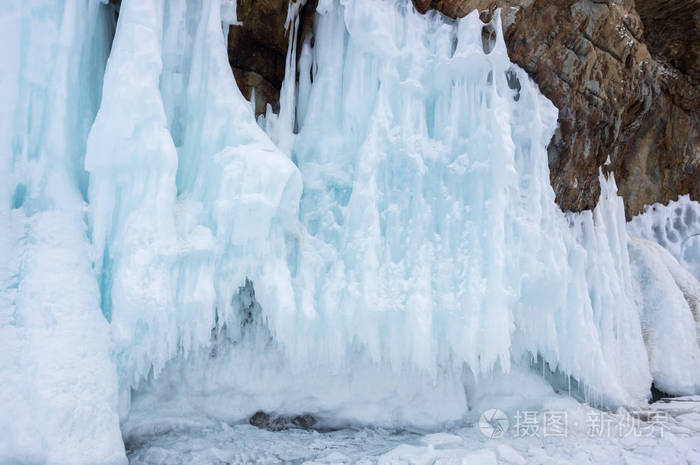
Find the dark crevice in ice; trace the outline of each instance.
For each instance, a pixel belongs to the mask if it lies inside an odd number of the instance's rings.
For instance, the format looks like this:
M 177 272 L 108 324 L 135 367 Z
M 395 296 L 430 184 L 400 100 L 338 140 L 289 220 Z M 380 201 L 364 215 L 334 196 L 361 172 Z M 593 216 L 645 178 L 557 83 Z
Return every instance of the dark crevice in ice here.
M 234 319 L 226 319 L 217 308 L 215 316 L 214 325 L 211 330 L 211 338 L 212 346 L 208 355 L 212 358 L 216 358 L 224 345 L 236 345 L 246 338 L 262 338 L 271 342 L 272 337 L 262 315 L 262 309 L 255 297 L 255 289 L 252 281 L 246 278 L 244 285 L 239 287 L 238 292 L 232 297 L 231 307 L 234 311 Z
M 548 382 L 552 387 L 555 393 L 560 394 L 566 394 L 580 402 L 592 401 L 587 394 L 587 389 L 584 383 L 562 371 L 557 367 L 552 368 L 549 362 L 545 361 L 539 353 L 537 357 L 531 364 L 531 367 L 542 376 L 544 380 Z
M 649 403 L 651 404 L 660 401 L 666 401 L 666 399 L 677 397 L 677 396 L 668 393 L 660 389 L 652 382 L 650 390 L 651 398 L 650 396 Z

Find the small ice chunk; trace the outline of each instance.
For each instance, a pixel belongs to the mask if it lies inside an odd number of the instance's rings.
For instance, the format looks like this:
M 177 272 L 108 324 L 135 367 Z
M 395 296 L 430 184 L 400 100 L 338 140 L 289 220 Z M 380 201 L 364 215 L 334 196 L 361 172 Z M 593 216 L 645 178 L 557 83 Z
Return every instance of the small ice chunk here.
M 497 447 L 497 453 L 499 458 L 513 465 L 525 465 L 526 461 L 524 457 L 509 445 L 507 444 L 499 444 Z

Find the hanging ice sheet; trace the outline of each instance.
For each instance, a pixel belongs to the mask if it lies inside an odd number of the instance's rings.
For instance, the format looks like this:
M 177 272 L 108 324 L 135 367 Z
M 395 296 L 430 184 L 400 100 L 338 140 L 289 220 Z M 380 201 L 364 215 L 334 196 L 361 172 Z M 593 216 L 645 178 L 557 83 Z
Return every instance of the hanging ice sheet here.
M 545 148 L 556 125 L 556 110 L 521 70 L 509 62 L 498 18 L 485 26 L 474 13 L 455 23 L 436 14 L 421 17 L 408 2 L 319 2 L 313 44 L 308 39 L 300 53 L 296 107 L 280 114 L 295 115 L 296 122 L 267 121 L 275 139 L 290 147 L 295 169 L 273 148 L 241 169 L 216 165 L 215 174 L 199 168 L 209 163 L 205 154 L 189 165 L 189 154 L 228 153 L 227 144 L 249 152 L 252 141 L 224 138 L 237 132 L 224 115 L 236 112 L 238 122 L 253 121 L 229 73 L 204 73 L 205 79 L 186 78 L 189 113 L 179 120 L 167 111 L 170 130 L 178 152 L 178 202 L 196 214 L 186 216 L 220 244 L 204 254 L 213 276 L 200 282 L 216 282 L 211 310 L 168 313 L 170 328 L 156 347 L 171 347 L 157 358 L 159 368 L 179 348 L 204 348 L 170 362 L 158 379 L 141 388 L 136 412 L 165 397 L 208 413 L 238 420 L 260 409 L 294 413 L 310 410 L 334 419 L 391 424 L 428 424 L 461 418 L 468 409 L 463 385 L 489 378 L 489 372 L 527 369 L 534 360 L 575 379 L 589 399 L 609 405 L 640 402 L 647 397 L 652 378 L 642 332 L 644 326 L 627 248 L 623 208 L 613 180 L 601 176 L 602 194 L 596 211 L 565 215 L 557 208 L 549 181 Z M 195 51 L 203 51 L 222 64 L 225 51 L 214 22 L 209 23 L 213 45 L 202 47 L 202 26 L 184 28 L 197 15 L 186 14 L 186 20 L 164 22 L 183 42 L 180 69 L 201 70 Z M 276 209 L 246 208 L 227 202 L 226 191 L 208 189 L 204 197 L 179 180 L 209 186 L 221 171 L 230 172 L 229 183 L 247 185 Z M 188 259 L 177 259 L 178 281 L 171 289 L 193 289 L 203 276 Z M 166 109 L 182 101 L 178 94 L 161 91 Z M 300 188 L 298 172 L 304 180 L 299 212 L 295 210 Z M 219 224 L 231 224 L 233 235 L 219 233 Z M 131 358 L 134 346 L 125 343 L 120 352 Z M 232 96 L 208 91 L 225 85 Z M 297 128 L 299 133 L 279 136 L 284 127 Z M 697 361 L 691 353 L 683 369 L 691 369 Z M 213 211 L 228 219 L 208 223 Z M 164 326 L 156 323 L 156 331 L 143 333 L 147 341 Z M 145 350 L 140 355 L 147 361 L 156 352 Z M 201 151 L 212 140 L 222 144 Z M 127 371 L 144 377 L 148 370 Z M 258 128 L 245 126 L 257 138 Z M 201 328 L 193 337 L 189 328 Z

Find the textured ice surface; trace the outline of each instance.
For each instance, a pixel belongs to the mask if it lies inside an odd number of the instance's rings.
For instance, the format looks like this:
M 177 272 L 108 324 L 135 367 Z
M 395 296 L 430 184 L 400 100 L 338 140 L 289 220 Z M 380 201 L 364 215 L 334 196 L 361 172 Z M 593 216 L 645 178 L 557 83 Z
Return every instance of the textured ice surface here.
M 257 126 L 235 85 L 227 62 L 217 2 L 146 1 L 124 2 L 106 72 L 103 101 L 88 141 L 86 167 L 90 173 L 90 215 L 97 270 L 102 278 L 103 306 L 112 324 L 118 368 L 126 385 L 135 384 L 153 369 L 156 375 L 168 359 L 209 343 L 216 320 L 239 326 L 231 299 L 247 278 L 268 287 L 273 298 L 291 294 L 283 260 L 284 235 L 272 233 L 295 221 L 301 187 L 298 172 Z M 286 304 L 268 301 L 270 307 Z
M 700 326 L 700 283 L 670 255 L 668 251 L 657 244 L 643 239 L 631 238 L 629 243 L 630 255 L 638 289 L 637 294 L 641 311 L 641 318 L 648 350 L 652 375 L 657 388 L 669 393 L 677 394 L 692 394 L 700 390 L 700 351 L 698 347 L 698 338 Z
M 2 94 L 0 193 L 0 405 L 0 463 L 109 464 L 126 463 L 117 414 L 117 374 L 109 352 L 110 329 L 100 312 L 100 290 L 89 260 L 89 246 L 84 219 L 84 174 L 81 165 L 89 123 L 96 112 L 107 45 L 107 30 L 96 28 L 99 19 L 105 29 L 108 24 L 97 4 L 70 0 L 61 5 L 56 2 L 3 2 L 0 18 L 1 49 L 0 86 Z
M 462 419 L 474 394 L 491 387 L 491 373 L 533 366 L 557 389 L 574 386 L 584 399 L 611 406 L 641 402 L 649 395 L 651 351 L 656 374 L 669 392 L 692 392 L 699 374 L 682 372 L 694 364 L 696 348 L 686 339 L 689 352 L 663 367 L 663 337 L 645 346 L 643 331 L 662 333 L 668 322 L 651 297 L 640 299 L 638 267 L 631 269 L 623 207 L 613 180 L 601 177 L 602 195 L 595 211 L 565 215 L 557 208 L 549 182 L 545 149 L 556 123 L 556 111 L 519 68 L 509 62 L 501 33 L 485 46 L 476 12 L 455 23 L 435 14 L 419 16 L 407 2 L 320 2 L 313 44 L 308 40 L 299 54 L 299 85 L 286 81 L 280 116 L 269 115 L 263 123 L 281 151 L 253 124 L 249 107 L 239 95 L 226 64 L 217 6 L 192 2 L 153 3 L 153 11 L 135 14 L 140 30 L 147 23 L 151 45 L 137 48 L 149 54 L 146 78 L 128 74 L 112 81 L 111 74 L 131 73 L 133 59 L 120 56 L 122 49 L 134 51 L 132 34 L 117 34 L 105 80 L 105 101 L 90 138 L 102 143 L 101 124 L 112 137 L 123 123 L 122 138 L 106 145 L 119 153 L 132 145 L 141 167 L 128 166 L 120 188 L 109 174 L 117 158 L 94 151 L 104 162 L 105 176 L 91 176 L 91 216 L 96 246 L 111 253 L 100 272 L 115 335 L 117 362 L 123 387 L 137 387 L 134 412 L 160 402 L 194 414 L 199 411 L 231 421 L 246 417 L 259 409 L 284 413 L 313 412 L 331 422 L 429 425 Z M 134 110 L 163 141 L 130 132 L 122 110 L 107 109 L 109 91 L 129 85 L 130 77 L 149 96 L 133 100 L 136 107 L 149 100 L 148 111 Z M 126 2 L 119 27 L 129 28 L 130 6 Z M 293 70 L 296 52 L 291 45 L 286 70 Z M 664 281 L 678 298 L 678 278 Z M 107 210 L 100 206 L 100 191 L 106 188 Z M 688 314 L 678 299 L 675 314 Z M 504 384 L 517 390 L 517 375 Z M 147 139 L 156 152 L 144 155 Z M 156 211 L 158 221 L 143 222 Z M 297 20 L 288 20 L 293 35 Z M 88 169 L 94 152 L 88 147 Z
M 596 211 L 566 217 L 555 204 L 547 173 L 545 146 L 554 128 L 557 112 L 518 68 L 510 64 L 501 35 L 486 54 L 481 39 L 482 24 L 475 13 L 454 24 L 434 14 L 427 21 L 406 3 L 358 2 L 320 4 L 314 49 L 307 43 L 299 61 L 301 78 L 295 115 L 298 134 L 280 137 L 285 118 L 265 121 L 281 147 L 291 143 L 291 164 L 255 126 L 227 71 L 216 8 L 189 9 L 176 1 L 150 13 L 149 36 L 140 39 L 138 51 L 153 54 L 147 76 L 111 77 L 134 60 L 121 57 L 122 47 L 134 52 L 132 35 L 118 29 L 105 78 L 105 98 L 88 146 L 94 243 L 111 254 L 102 270 L 122 378 L 139 389 L 134 409 L 169 399 L 187 412 L 200 410 L 231 420 L 243 418 L 260 409 L 288 414 L 306 410 L 337 421 L 428 425 L 461 419 L 467 412 L 464 383 L 480 384 L 489 373 L 537 363 L 551 372 L 571 376 L 585 398 L 612 405 L 642 401 L 648 393 L 651 377 L 633 293 L 622 206 L 613 181 L 607 179 Z M 149 118 L 136 126 L 171 135 L 155 146 L 156 137 L 123 131 L 125 138 L 104 145 L 144 161 L 127 165 L 122 187 L 113 188 L 115 157 L 90 145 L 130 126 L 135 118 Z M 149 107 L 129 118 L 109 107 L 109 91 L 129 85 L 130 79 L 148 94 L 132 101 Z M 119 28 L 129 28 L 131 7 L 124 4 Z M 177 198 L 173 197 L 173 145 L 177 156 Z M 105 160 L 105 175 L 92 168 L 93 154 Z M 119 221 L 102 240 L 103 219 Z M 144 222 L 157 205 L 163 220 Z M 301 186 L 299 172 L 305 186 L 298 214 L 296 208 Z M 149 187 L 140 177 L 159 183 Z M 154 147 L 152 157 L 141 147 Z
M 300 76 L 313 75 L 312 84 L 301 79 L 297 112 L 298 135 L 291 154 L 305 179 L 300 216 L 307 234 L 290 264 L 295 280 L 297 313 L 283 313 L 261 306 L 276 340 L 294 368 L 325 364 L 334 372 L 367 362 L 393 374 L 410 373 L 413 378 L 440 377 L 440 386 L 459 381 L 464 361 L 476 376 L 539 356 L 615 402 L 645 395 L 649 378 L 637 313 L 629 295 L 630 278 L 621 203 L 612 184 L 595 213 L 567 219 L 556 206 L 547 178 L 545 147 L 555 126 L 556 111 L 520 70 L 510 64 L 501 35 L 486 55 L 481 40 L 482 24 L 475 13 L 454 24 L 435 15 L 426 20 L 406 4 L 362 2 L 320 4 L 314 48 L 301 51 Z M 453 414 L 464 410 L 463 398 L 440 396 Z M 509 79 L 521 81 L 520 92 L 510 88 Z M 622 368 L 622 360 L 634 360 L 634 369 Z
M 690 200 L 688 195 L 679 197 L 678 201 L 670 201 L 668 205 L 656 204 L 645 207 L 644 212 L 631 220 L 627 227 L 630 235 L 654 241 L 666 249 L 700 281 L 700 203 Z

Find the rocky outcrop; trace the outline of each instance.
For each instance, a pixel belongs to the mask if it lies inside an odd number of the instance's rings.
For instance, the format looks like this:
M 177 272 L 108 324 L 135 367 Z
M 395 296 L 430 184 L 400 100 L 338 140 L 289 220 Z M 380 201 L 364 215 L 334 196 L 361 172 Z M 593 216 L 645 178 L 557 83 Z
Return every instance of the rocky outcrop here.
M 288 46 L 288 35 L 289 31 L 286 27 L 288 0 L 238 0 L 237 9 L 237 18 L 240 25 L 234 25 L 229 28 L 228 39 L 228 50 L 229 60 L 238 85 L 244 96 L 250 100 L 252 94 L 255 94 L 255 114 L 264 114 L 266 106 L 269 102 L 275 112 L 279 111 L 279 94 L 285 72 L 285 63 Z M 299 44 L 312 25 L 316 2 L 309 0 L 300 9 Z
M 240 24 L 229 27 L 228 42 L 229 61 L 238 85 L 245 97 L 250 100 L 251 94 L 255 92 L 256 114 L 264 113 L 266 104 L 271 103 L 276 111 L 279 99 L 279 90 L 284 79 L 287 42 L 285 23 L 287 12 L 287 0 L 238 0 L 237 11 L 237 18 Z
M 652 54 L 658 60 L 662 61 L 688 75 L 697 83 L 700 78 L 700 39 L 699 35 L 700 21 L 700 1 L 636 0 L 635 5 L 644 25 L 644 41 Z
M 316 418 L 309 414 L 298 415 L 294 416 L 284 415 L 271 415 L 263 411 L 259 411 L 249 418 L 249 423 L 255 427 L 272 431 L 281 431 L 287 429 L 295 429 L 293 428 L 308 430 L 312 429 L 317 423 Z
M 628 217 L 641 211 L 644 205 L 672 200 L 688 192 L 693 199 L 700 199 L 700 62 L 698 55 L 700 44 L 700 0 L 636 0 L 590 0 L 413 0 L 417 10 L 424 12 L 432 7 L 453 18 L 462 17 L 477 8 L 483 21 L 489 22 L 496 8 L 501 8 L 506 41 L 511 59 L 525 69 L 547 97 L 560 109 L 559 126 L 548 148 L 552 187 L 563 210 L 579 210 L 594 207 L 599 194 L 597 170 L 610 157 L 610 168 L 615 174 L 620 193 L 625 199 Z M 247 98 L 255 90 L 257 114 L 263 113 L 267 102 L 277 107 L 288 41 L 285 26 L 288 0 L 238 0 L 238 18 L 244 25 L 231 27 L 229 34 L 229 58 L 239 86 Z M 299 43 L 312 24 L 315 2 L 309 1 L 302 10 Z

